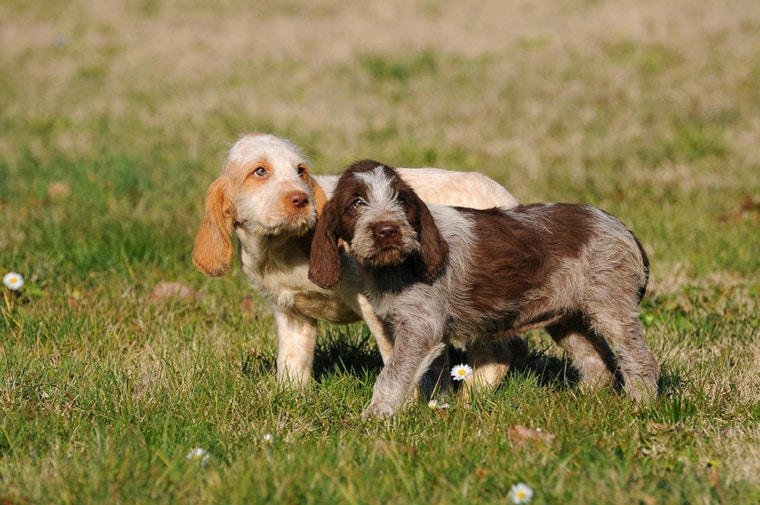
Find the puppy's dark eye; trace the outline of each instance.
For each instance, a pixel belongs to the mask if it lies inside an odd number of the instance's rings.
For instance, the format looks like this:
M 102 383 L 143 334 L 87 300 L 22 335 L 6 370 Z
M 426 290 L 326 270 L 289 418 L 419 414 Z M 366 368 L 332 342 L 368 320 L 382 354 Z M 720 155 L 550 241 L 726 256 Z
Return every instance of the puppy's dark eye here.
M 297 169 L 297 174 L 299 177 L 303 177 L 307 174 L 306 169 L 304 166 L 298 166 Z
M 257 177 L 263 177 L 267 175 L 267 170 L 263 167 L 257 167 L 251 174 Z
M 361 198 L 357 198 L 352 201 L 351 206 L 353 208 L 358 209 L 358 208 L 367 206 L 367 202 L 365 201 Z

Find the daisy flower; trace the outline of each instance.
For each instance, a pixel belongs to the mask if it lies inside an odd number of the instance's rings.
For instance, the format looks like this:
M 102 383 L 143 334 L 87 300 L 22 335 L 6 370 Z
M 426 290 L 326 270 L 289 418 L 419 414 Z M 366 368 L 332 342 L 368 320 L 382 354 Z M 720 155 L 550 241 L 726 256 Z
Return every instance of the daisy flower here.
M 19 289 L 24 286 L 24 281 L 23 277 L 19 274 L 12 272 L 10 272 L 3 277 L 3 282 L 7 288 L 14 291 Z
M 204 448 L 196 447 L 189 451 L 187 455 L 186 454 L 186 459 L 200 462 L 201 465 L 205 465 L 209 460 L 210 456 Z
M 274 438 L 272 434 L 268 433 L 263 436 L 263 441 L 268 444 L 270 444 L 273 442 Z
M 523 483 L 517 483 L 511 487 L 508 496 L 510 500 L 513 504 L 523 504 L 528 503 L 532 499 L 533 495 L 533 491 L 527 484 Z
M 460 364 L 453 367 L 451 371 L 451 375 L 454 381 L 462 381 L 468 377 L 472 374 L 473 370 L 469 365 L 465 364 Z
M 442 410 L 447 409 L 451 406 L 447 403 L 438 404 L 440 403 L 436 399 L 432 399 L 428 402 L 428 407 L 432 410 Z

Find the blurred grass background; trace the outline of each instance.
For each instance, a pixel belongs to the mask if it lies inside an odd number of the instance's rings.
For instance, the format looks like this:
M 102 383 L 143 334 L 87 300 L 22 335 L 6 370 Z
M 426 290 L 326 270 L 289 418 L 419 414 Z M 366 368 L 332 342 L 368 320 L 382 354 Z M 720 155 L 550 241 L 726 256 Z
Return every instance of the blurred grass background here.
M 433 2 L 243 1 L 153 0 L 6 1 L 0 4 L 0 273 L 19 271 L 28 283 L 19 295 L 3 291 L 0 326 L 0 499 L 17 503 L 326 501 L 355 503 L 504 501 L 513 479 L 526 480 L 535 490 L 538 504 L 584 499 L 593 503 L 757 502 L 760 468 L 760 357 L 758 300 L 760 284 L 760 4 L 753 0 L 627 1 L 602 0 Z M 317 173 L 336 173 L 356 158 L 372 157 L 397 166 L 432 166 L 485 172 L 524 201 L 586 201 L 617 215 L 640 236 L 652 261 L 652 284 L 641 315 L 667 378 L 666 399 L 642 414 L 614 395 L 585 395 L 547 380 L 537 365 L 512 377 L 493 397 L 433 418 L 423 407 L 392 423 L 366 426 L 357 420 L 378 369 L 378 356 L 363 327 L 321 327 L 317 385 L 304 395 L 279 390 L 273 382 L 273 326 L 266 304 L 247 289 L 237 269 L 218 282 L 195 272 L 189 258 L 206 187 L 218 174 L 225 151 L 242 132 L 265 131 L 292 139 L 309 155 Z M 505 438 L 505 428 L 512 424 L 543 426 L 561 439 L 552 449 L 519 450 Z M 150 297 L 163 280 L 190 286 L 196 296 L 185 299 Z M 204 445 L 214 457 L 210 469 L 189 468 L 183 456 L 193 445 Z M 559 355 L 541 335 L 530 335 L 533 361 Z M 401 454 L 377 455 L 376 440 L 401 440 Z M 269 431 L 281 442 L 272 448 L 260 440 Z

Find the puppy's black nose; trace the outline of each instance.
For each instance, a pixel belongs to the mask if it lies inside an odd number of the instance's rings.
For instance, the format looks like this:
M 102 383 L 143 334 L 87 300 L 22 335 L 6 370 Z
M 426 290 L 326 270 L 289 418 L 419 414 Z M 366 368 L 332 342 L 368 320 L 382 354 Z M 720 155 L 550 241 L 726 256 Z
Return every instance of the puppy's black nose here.
M 389 239 L 396 236 L 399 232 L 399 228 L 396 224 L 384 222 L 385 223 L 378 223 L 373 229 L 373 234 L 375 238 Z

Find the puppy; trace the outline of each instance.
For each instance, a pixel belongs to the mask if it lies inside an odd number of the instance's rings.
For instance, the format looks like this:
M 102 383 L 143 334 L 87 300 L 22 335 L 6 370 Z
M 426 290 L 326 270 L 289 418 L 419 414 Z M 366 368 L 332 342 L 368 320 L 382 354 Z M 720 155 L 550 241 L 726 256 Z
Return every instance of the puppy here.
M 238 239 L 238 250 L 243 272 L 252 288 L 267 297 L 273 310 L 278 342 L 277 371 L 280 382 L 298 385 L 306 384 L 311 377 L 316 338 L 316 322 L 320 320 L 336 323 L 347 323 L 364 319 L 377 340 L 383 360 L 388 360 L 393 348 L 383 324 L 377 319 L 360 291 L 358 280 L 348 279 L 336 290 L 325 290 L 310 282 L 307 276 L 311 237 L 321 211 L 337 180 L 337 176 L 312 177 L 310 166 L 297 147 L 288 141 L 268 134 L 252 134 L 241 137 L 229 150 L 221 176 L 208 187 L 204 214 L 197 233 L 192 260 L 202 273 L 219 278 L 230 269 L 233 250 L 230 234 L 234 231 Z M 425 201 L 483 208 L 498 206 L 511 207 L 518 204 L 512 195 L 490 178 L 476 173 L 462 173 L 430 168 L 420 169 L 400 169 L 400 173 Z
M 414 382 L 449 341 L 477 354 L 489 352 L 488 343 L 504 334 L 517 334 L 533 328 L 546 328 L 556 343 L 566 350 L 587 385 L 612 384 L 619 373 L 627 393 L 639 402 L 657 396 L 660 368 L 645 341 L 637 310 L 648 281 L 649 262 L 638 240 L 619 220 L 592 206 L 568 204 L 536 204 L 507 209 L 478 210 L 426 205 L 392 168 L 369 159 L 351 165 L 340 177 L 333 196 L 324 209 L 312 241 L 309 278 L 325 290 L 337 286 L 341 278 L 341 240 L 363 280 L 364 291 L 377 316 L 391 328 L 396 347 L 377 380 L 366 416 L 390 416 L 403 404 Z

